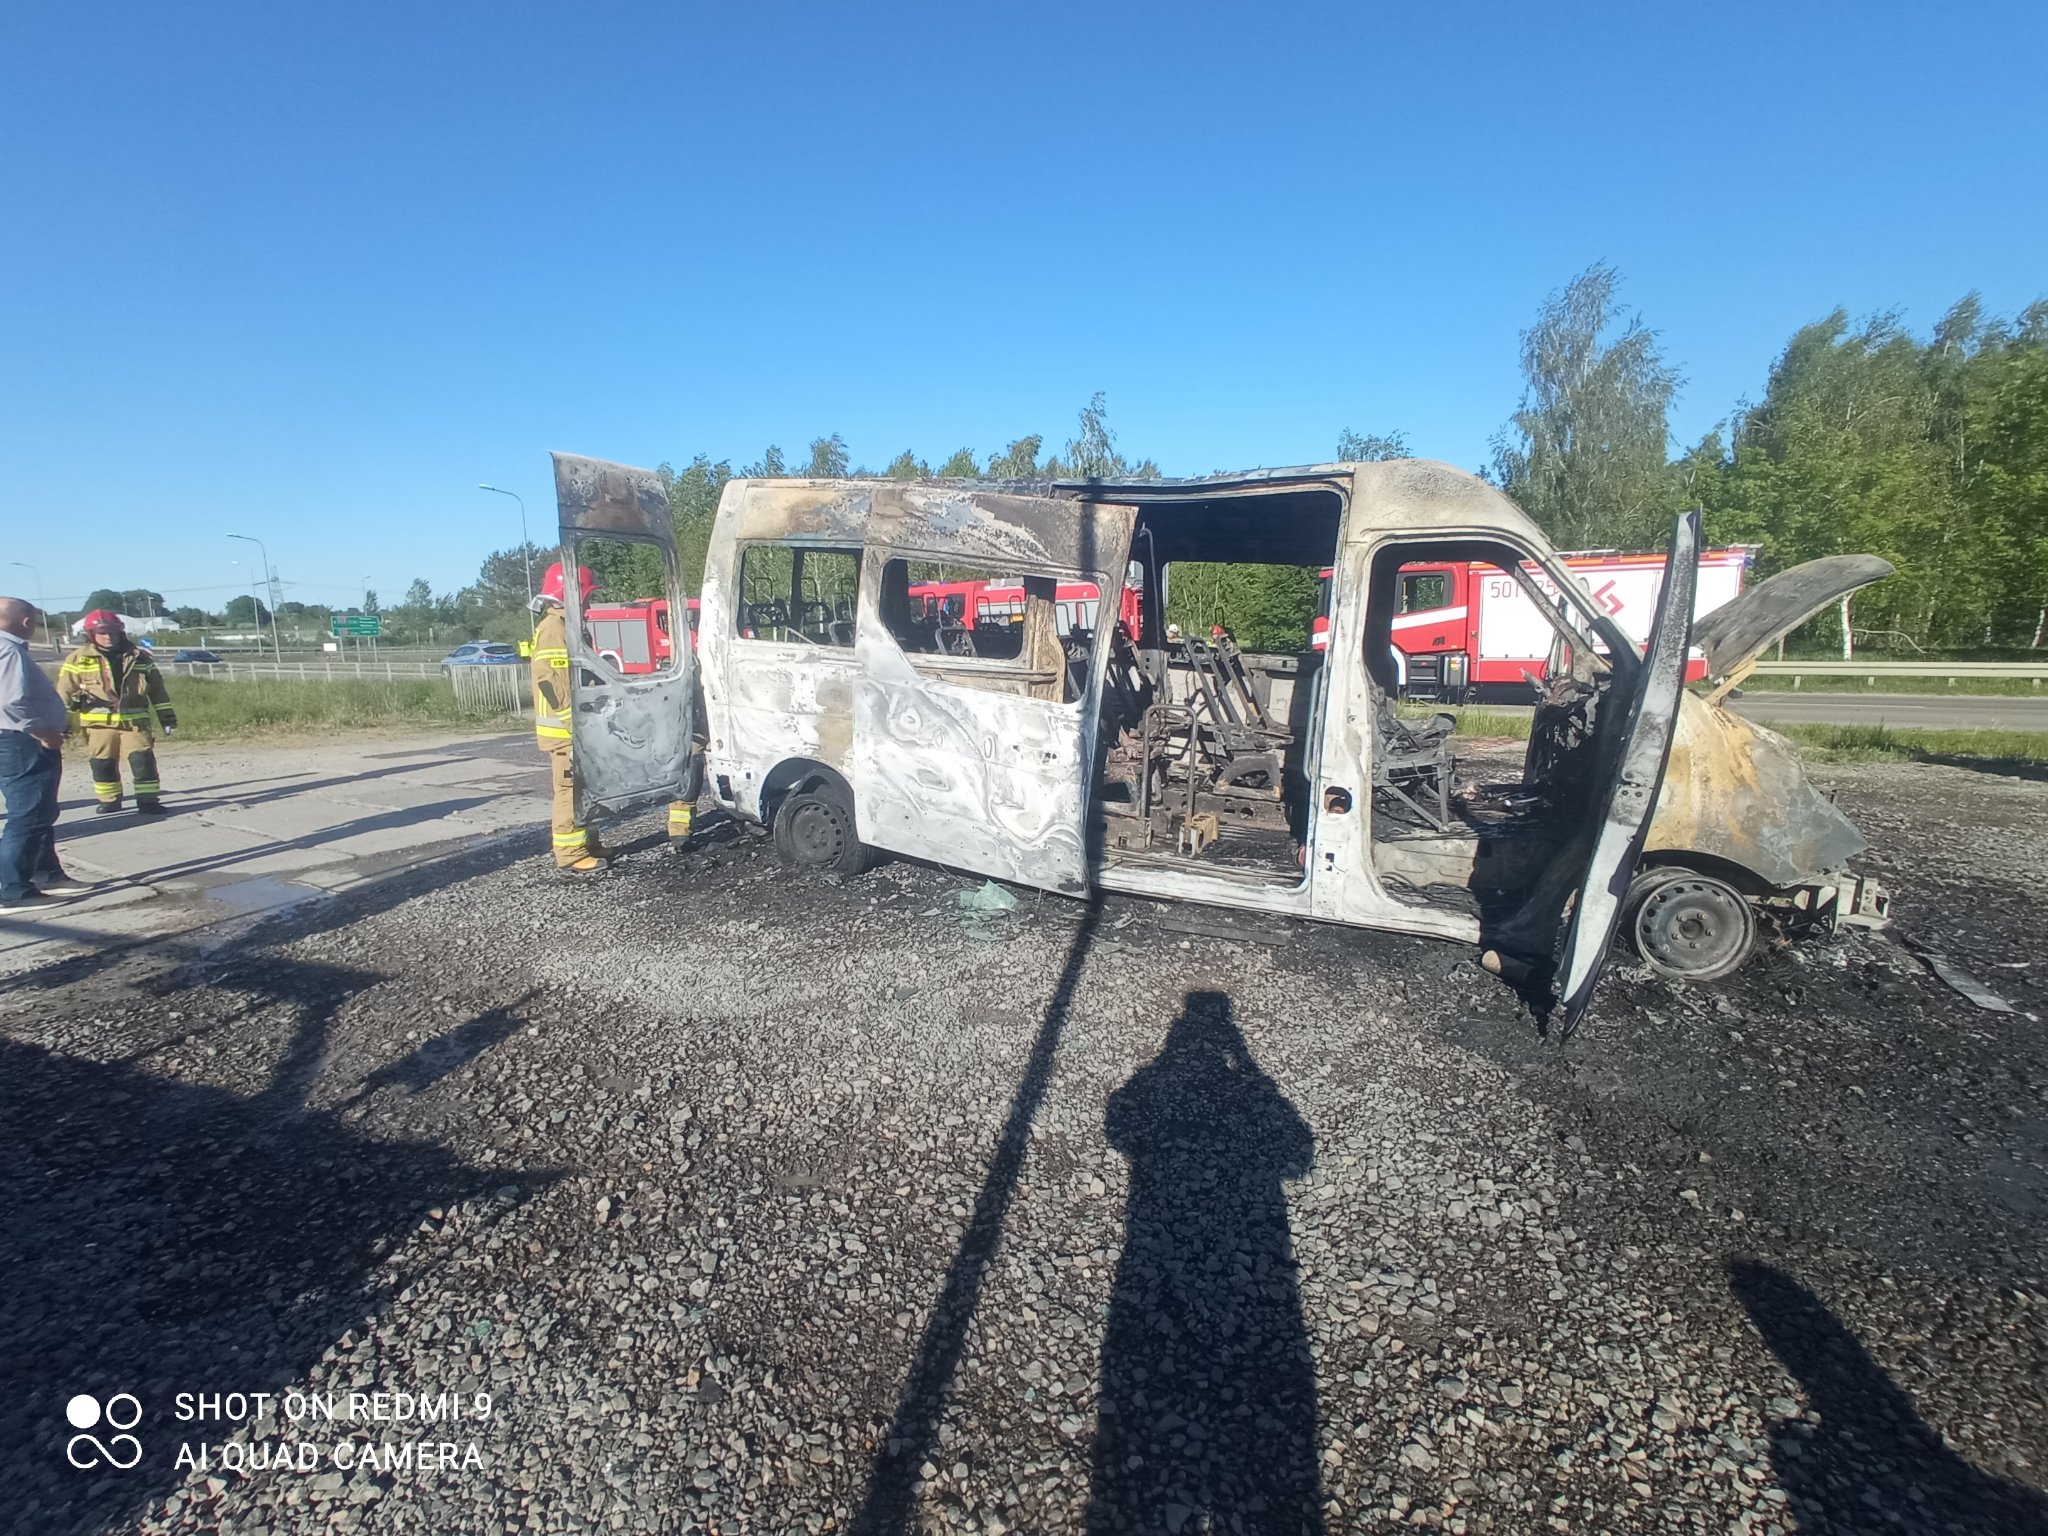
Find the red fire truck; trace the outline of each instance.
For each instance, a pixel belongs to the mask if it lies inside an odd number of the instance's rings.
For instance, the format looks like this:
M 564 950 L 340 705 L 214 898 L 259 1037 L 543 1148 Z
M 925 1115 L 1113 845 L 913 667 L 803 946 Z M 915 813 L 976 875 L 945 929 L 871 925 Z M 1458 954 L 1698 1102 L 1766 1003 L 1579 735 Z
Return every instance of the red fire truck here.
M 924 617 L 931 622 L 967 630 L 1021 622 L 1025 611 L 1025 592 L 1021 581 L 916 582 L 908 590 L 913 603 L 922 602 Z M 1055 592 L 1057 632 L 1064 637 L 1077 628 L 1092 631 L 1097 626 L 1102 598 L 1095 583 L 1058 583 Z M 1139 591 L 1128 583 L 1121 591 L 1118 618 L 1132 635 L 1138 633 Z
M 1470 700 L 1528 701 L 1530 679 L 1544 676 L 1552 630 L 1520 584 L 1503 571 L 1477 561 L 1403 566 L 1392 636 L 1405 696 L 1456 702 Z M 1630 639 L 1643 644 L 1663 579 L 1664 555 L 1599 552 L 1566 554 L 1565 564 Z M 1695 621 L 1738 596 L 1755 548 L 1736 546 L 1701 552 L 1694 613 Z M 1326 649 L 1331 570 L 1324 569 L 1311 644 Z M 1705 659 L 1696 651 L 1689 662 L 1687 680 L 1696 682 L 1706 675 Z M 1532 565 L 1529 569 L 1540 589 L 1555 595 L 1554 584 Z
M 618 604 L 600 603 L 587 606 L 582 612 L 591 641 L 597 653 L 627 675 L 651 673 L 667 667 L 673 655 L 668 599 L 650 599 Z M 699 621 L 699 600 L 691 597 L 687 604 L 687 617 L 693 650 Z

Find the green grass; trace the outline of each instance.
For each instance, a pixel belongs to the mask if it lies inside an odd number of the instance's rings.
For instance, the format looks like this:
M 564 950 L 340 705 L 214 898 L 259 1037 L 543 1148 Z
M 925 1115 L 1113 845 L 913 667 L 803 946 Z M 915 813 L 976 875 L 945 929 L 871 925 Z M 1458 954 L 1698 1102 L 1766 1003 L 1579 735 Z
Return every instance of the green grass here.
M 1754 674 L 1741 683 L 1742 692 L 1863 693 L 1942 694 L 1956 696 L 2011 696 L 2048 697 L 2048 682 L 2039 683 L 2027 678 L 1971 677 L 1946 678 L 1878 675 L 1874 686 L 1866 681 L 1864 675 L 1801 674 L 1798 689 L 1793 689 L 1794 676 L 1778 674 Z
M 1843 761 L 1944 762 L 1962 759 L 1985 762 L 2048 764 L 2048 732 L 1989 729 L 1904 729 L 1881 725 L 1778 723 L 1770 728 L 1796 742 L 1811 761 Z M 1459 736 L 1527 739 L 1531 714 L 1468 707 L 1450 711 L 1459 716 Z M 1407 704 L 1400 709 L 1404 718 L 1426 718 L 1436 711 L 1434 706 Z
M 212 741 L 270 732 L 310 732 L 388 727 L 467 726 L 495 723 L 516 724 L 516 715 L 481 717 L 460 707 L 448 682 L 428 679 L 322 681 L 278 679 L 231 681 L 187 677 L 167 679 L 179 724 L 179 740 Z
M 1808 757 L 1821 761 L 1868 761 L 1939 762 L 1960 759 L 2014 763 L 2048 763 L 2048 733 L 1997 729 L 1902 729 L 1881 725 L 1786 723 L 1771 728 L 1797 742 Z
M 1447 711 L 1458 717 L 1458 734 L 1470 737 L 1484 737 L 1526 739 L 1529 735 L 1532 716 L 1530 712 L 1489 709 L 1483 706 L 1464 706 Z M 1425 706 L 1415 712 L 1424 718 L 1439 711 L 1436 706 Z M 1406 717 L 1412 711 L 1405 707 L 1402 712 Z

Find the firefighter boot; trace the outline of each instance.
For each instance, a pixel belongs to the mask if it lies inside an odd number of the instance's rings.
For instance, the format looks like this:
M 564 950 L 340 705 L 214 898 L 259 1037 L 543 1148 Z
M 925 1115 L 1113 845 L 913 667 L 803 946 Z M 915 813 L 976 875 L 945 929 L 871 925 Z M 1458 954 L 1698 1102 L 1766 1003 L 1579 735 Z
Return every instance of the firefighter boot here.
M 147 737 L 142 737 L 143 745 L 130 748 L 128 759 L 138 815 L 158 816 L 166 813 L 160 799 L 160 786 L 155 755 Z
M 560 864 L 556 867 L 561 875 L 569 877 L 585 877 L 602 873 L 609 868 L 609 860 L 604 858 L 587 853 L 570 863 Z
M 90 752 L 89 765 L 94 790 L 97 801 L 96 813 L 100 815 L 115 815 L 123 809 L 123 797 L 118 758 L 119 731 L 93 726 L 86 733 Z

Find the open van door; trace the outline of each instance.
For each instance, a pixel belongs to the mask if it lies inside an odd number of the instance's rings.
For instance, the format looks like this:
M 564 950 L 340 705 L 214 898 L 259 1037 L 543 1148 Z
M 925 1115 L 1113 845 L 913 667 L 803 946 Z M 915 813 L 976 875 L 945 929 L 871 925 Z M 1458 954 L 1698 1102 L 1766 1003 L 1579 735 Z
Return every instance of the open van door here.
M 1700 515 L 1697 509 L 1680 517 L 1673 533 L 1654 619 L 1608 778 L 1591 804 L 1598 821 L 1589 861 L 1573 902 L 1572 916 L 1557 974 L 1562 1033 L 1568 1038 L 1588 1006 L 1611 945 L 1626 893 L 1641 856 L 1671 748 L 1688 660 L 1700 538 Z
M 572 767 L 578 820 L 598 811 L 618 812 L 657 801 L 691 798 L 694 788 L 693 737 L 696 690 L 694 647 L 675 644 L 664 668 L 649 674 L 626 674 L 586 638 L 577 568 L 600 547 L 638 546 L 658 562 L 659 581 L 672 613 L 685 611 L 667 490 L 656 473 L 556 452 L 553 456 L 565 573 L 565 600 L 572 722 Z

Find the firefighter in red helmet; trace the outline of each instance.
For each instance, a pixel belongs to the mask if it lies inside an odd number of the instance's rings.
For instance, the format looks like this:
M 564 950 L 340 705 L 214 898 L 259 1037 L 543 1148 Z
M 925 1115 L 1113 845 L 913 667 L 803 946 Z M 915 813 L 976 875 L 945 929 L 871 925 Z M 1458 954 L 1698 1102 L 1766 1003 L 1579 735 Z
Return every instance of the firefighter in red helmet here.
M 592 846 L 593 838 L 576 819 L 572 770 L 572 718 L 567 635 L 564 604 L 565 574 L 559 561 L 547 568 L 536 603 L 541 614 L 533 637 L 531 662 L 537 742 L 549 758 L 552 796 L 552 848 L 557 867 L 566 873 L 580 875 L 599 873 L 608 866 L 602 850 Z M 578 567 L 579 605 L 588 601 L 597 583 L 588 567 Z
M 58 688 L 87 740 L 91 773 L 101 815 L 117 813 L 122 807 L 121 760 L 126 757 L 140 815 L 163 814 L 153 732 L 159 727 L 167 737 L 175 732 L 177 722 L 162 676 L 149 652 L 131 642 L 120 614 L 100 608 L 87 614 L 81 624 L 86 641 L 60 664 Z

